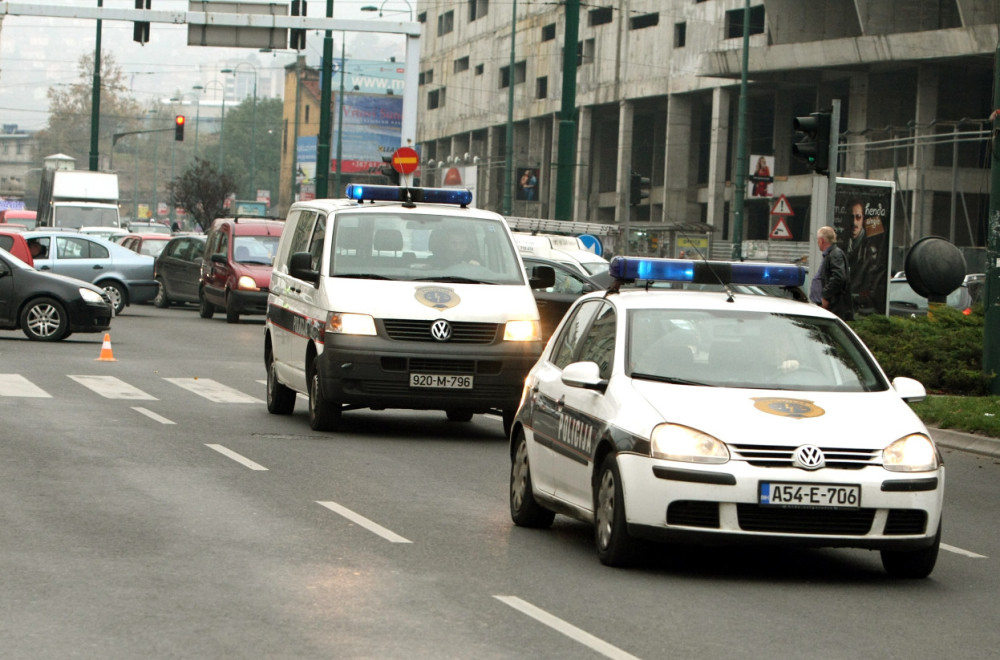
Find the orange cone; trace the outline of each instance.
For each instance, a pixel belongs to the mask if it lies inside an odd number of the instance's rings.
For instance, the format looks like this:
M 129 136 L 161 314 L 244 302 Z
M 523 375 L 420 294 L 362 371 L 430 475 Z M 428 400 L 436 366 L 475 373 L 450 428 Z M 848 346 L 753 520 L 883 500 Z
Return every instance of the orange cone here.
M 105 333 L 100 354 L 96 361 L 117 361 L 113 354 L 110 341 L 110 333 Z

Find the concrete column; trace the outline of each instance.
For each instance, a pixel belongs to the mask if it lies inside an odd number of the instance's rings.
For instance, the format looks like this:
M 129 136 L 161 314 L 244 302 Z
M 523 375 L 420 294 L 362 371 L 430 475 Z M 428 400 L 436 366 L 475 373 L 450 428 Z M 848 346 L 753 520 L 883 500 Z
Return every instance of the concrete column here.
M 709 177 L 708 183 L 707 222 L 718 228 L 722 228 L 725 220 L 726 174 L 726 159 L 730 128 L 729 119 L 731 99 L 733 95 L 728 89 L 719 87 L 713 90 L 712 118 L 711 123 Z
M 933 165 L 933 146 L 919 146 L 914 151 L 914 190 L 912 212 L 912 223 L 915 239 L 930 233 L 933 208 L 933 192 L 928 189 L 929 176 Z M 939 80 L 940 70 L 934 65 L 923 65 L 919 68 L 917 82 L 917 95 L 915 109 L 915 134 L 920 145 L 922 138 L 926 139 L 934 133 L 934 127 L 929 124 L 937 118 Z
M 576 155 L 577 165 L 574 170 L 574 199 L 573 220 L 580 221 L 596 221 L 589 212 L 590 205 L 592 165 L 590 161 L 591 151 L 592 109 L 588 106 L 579 108 L 577 118 L 577 144 Z M 558 144 L 558 121 L 556 121 L 553 139 L 554 144 Z
M 866 157 L 865 144 L 867 140 L 863 134 L 868 125 L 869 76 L 868 72 L 858 72 L 851 75 L 850 82 L 846 141 L 849 145 L 846 156 L 846 175 L 850 177 L 864 178 L 866 170 Z
M 700 216 L 695 209 L 690 215 L 688 200 L 691 165 L 692 103 L 691 95 L 674 94 L 669 97 L 666 124 L 663 190 L 662 222 L 699 221 Z
M 634 105 L 631 101 L 623 100 L 619 102 L 619 124 L 618 139 L 615 205 L 615 215 L 616 223 L 623 226 L 628 222 L 630 210 L 628 195 L 629 190 L 632 156 Z
M 781 175 L 786 176 L 791 172 L 792 160 L 791 150 L 795 137 L 795 132 L 792 125 L 794 115 L 790 95 L 779 92 L 773 95 L 774 111 L 773 141 L 774 155 L 774 171 L 772 175 Z M 780 194 L 776 188 L 775 194 Z

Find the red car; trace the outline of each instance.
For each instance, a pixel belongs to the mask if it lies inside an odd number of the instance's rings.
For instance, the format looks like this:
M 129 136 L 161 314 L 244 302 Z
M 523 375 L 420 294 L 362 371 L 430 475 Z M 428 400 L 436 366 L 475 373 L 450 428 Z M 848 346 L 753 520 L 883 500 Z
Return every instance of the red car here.
M 0 225 L 0 247 L 30 266 L 35 265 L 27 242 L 20 230 L 7 229 Z
M 284 225 L 284 221 L 256 218 L 222 218 L 216 220 L 208 234 L 202 268 L 200 302 L 200 316 L 211 319 L 217 309 L 225 310 L 227 323 L 237 323 L 241 314 L 265 314 L 273 260 Z
M 137 253 L 157 257 L 171 238 L 170 235 L 159 233 L 154 234 L 129 234 L 116 241 L 121 245 Z

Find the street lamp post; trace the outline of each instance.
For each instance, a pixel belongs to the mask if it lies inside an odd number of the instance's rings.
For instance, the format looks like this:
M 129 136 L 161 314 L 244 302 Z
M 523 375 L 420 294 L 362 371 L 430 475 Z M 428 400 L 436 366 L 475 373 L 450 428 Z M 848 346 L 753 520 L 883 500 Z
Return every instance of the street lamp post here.
M 255 154 L 257 148 L 255 138 L 256 114 L 258 79 L 258 72 L 256 67 L 252 64 L 248 62 L 239 62 L 232 68 L 223 69 L 222 73 L 237 75 L 240 66 L 249 66 L 253 71 L 254 78 L 252 110 L 251 129 L 251 159 L 250 186 L 251 190 L 249 199 L 256 200 L 255 169 Z
M 377 11 L 380 18 L 383 16 L 383 9 L 388 0 L 383 0 L 379 6 L 377 7 L 373 5 L 368 5 L 361 7 L 361 11 L 372 12 Z M 412 6 L 408 0 L 403 0 L 409 9 L 409 12 L 411 23 L 413 18 L 413 10 Z
M 196 111 L 195 134 L 195 144 L 194 151 L 195 161 L 197 161 L 199 151 L 198 144 L 198 139 L 200 120 L 200 99 L 202 90 L 204 90 L 204 86 L 200 85 L 196 85 L 191 88 L 197 91 L 196 99 Z

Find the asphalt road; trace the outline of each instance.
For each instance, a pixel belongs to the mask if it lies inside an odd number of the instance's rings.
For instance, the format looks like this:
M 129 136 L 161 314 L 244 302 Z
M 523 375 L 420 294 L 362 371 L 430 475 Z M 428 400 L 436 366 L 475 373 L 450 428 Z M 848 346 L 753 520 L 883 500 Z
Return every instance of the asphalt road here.
M 250 658 L 722 658 L 995 657 L 1000 640 L 996 617 L 1000 548 L 999 459 L 945 448 L 948 470 L 943 551 L 929 580 L 897 581 L 884 574 L 877 553 L 861 550 L 653 547 L 636 569 L 612 570 L 597 562 L 589 527 L 560 517 L 548 531 L 516 529 L 510 521 L 506 494 L 509 464 L 499 418 L 478 415 L 471 423 L 449 423 L 440 412 L 347 412 L 342 433 L 311 432 L 301 398 L 292 417 L 269 416 L 263 401 L 262 321 L 251 317 L 236 325 L 200 319 L 195 309 L 138 306 L 114 320 L 110 335 L 114 361 L 98 361 L 103 335 L 77 335 L 57 345 L 28 342 L 20 333 L 0 333 L 0 563 L 0 636 L 4 658 Z

